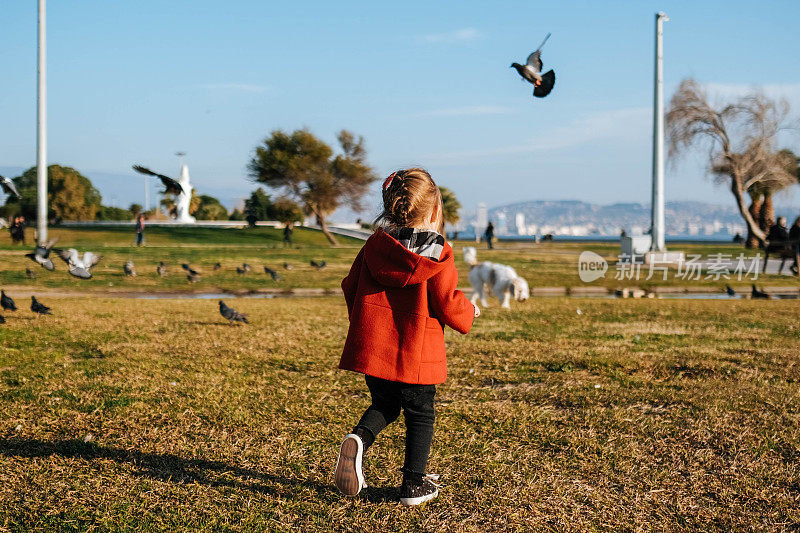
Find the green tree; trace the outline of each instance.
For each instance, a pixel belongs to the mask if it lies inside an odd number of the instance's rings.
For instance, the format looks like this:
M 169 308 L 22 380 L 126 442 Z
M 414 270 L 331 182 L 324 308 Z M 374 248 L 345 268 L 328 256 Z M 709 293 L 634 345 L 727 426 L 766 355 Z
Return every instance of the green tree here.
M 249 165 L 250 176 L 255 181 L 281 191 L 287 196 L 300 203 L 306 212 L 313 215 L 331 244 L 339 244 L 328 228 L 326 220 L 340 205 L 346 204 L 357 211 L 361 210 L 361 200 L 371 184 L 377 179 L 374 172 L 366 163 L 366 153 L 363 136 L 357 138 L 351 133 L 343 129 L 337 136 L 342 153 L 334 156 L 333 149 L 306 129 L 301 129 L 290 134 L 277 129 L 257 147 Z
M 130 210 L 117 207 L 107 206 L 101 206 L 97 214 L 97 220 L 120 221 L 130 220 L 135 217 Z
M 244 216 L 253 217 L 257 220 L 270 220 L 273 206 L 270 196 L 260 187 L 251 193 L 250 197 L 245 200 L 244 211 Z
M 443 219 L 445 224 L 454 224 L 458 222 L 460 218 L 460 214 L 459 213 L 462 207 L 455 195 L 451 190 L 445 187 L 439 187 L 442 198 L 443 212 Z
M 64 167 L 60 165 L 49 165 L 48 170 L 48 218 L 59 220 L 95 220 L 101 207 L 102 198 L 99 192 L 92 184 L 90 180 L 71 167 Z M 35 220 L 37 209 L 37 186 L 36 167 L 31 167 L 20 176 L 13 179 L 22 198 L 11 201 L 9 197 L 5 202 L 9 208 L 31 220 Z
M 245 214 L 241 211 L 236 208 L 230 213 L 229 220 L 234 221 L 241 221 L 245 220 Z
M 293 223 L 302 222 L 304 219 L 304 215 L 302 207 L 296 202 L 289 198 L 285 197 L 279 197 L 272 206 L 270 218 L 286 224 L 287 223 Z
M 137 218 L 139 214 L 143 212 L 143 206 L 137 203 L 133 203 L 129 206 L 128 210 L 132 215 L 133 218 Z
M 208 195 L 200 195 L 198 198 L 199 205 L 193 214 L 198 220 L 226 220 L 228 217 L 228 212 L 218 199 Z

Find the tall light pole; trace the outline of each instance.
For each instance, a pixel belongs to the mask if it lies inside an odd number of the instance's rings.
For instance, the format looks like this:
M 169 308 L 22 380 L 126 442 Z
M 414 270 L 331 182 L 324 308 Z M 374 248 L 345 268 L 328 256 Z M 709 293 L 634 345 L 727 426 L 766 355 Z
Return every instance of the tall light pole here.
M 655 16 L 655 58 L 654 81 L 653 128 L 652 194 L 651 211 L 651 251 L 665 252 L 664 175 L 664 115 L 663 92 L 663 22 L 670 20 L 664 12 L 658 12 Z
M 38 0 L 38 47 L 37 90 L 37 220 L 38 240 L 41 245 L 47 241 L 47 145 L 46 88 L 46 0 Z

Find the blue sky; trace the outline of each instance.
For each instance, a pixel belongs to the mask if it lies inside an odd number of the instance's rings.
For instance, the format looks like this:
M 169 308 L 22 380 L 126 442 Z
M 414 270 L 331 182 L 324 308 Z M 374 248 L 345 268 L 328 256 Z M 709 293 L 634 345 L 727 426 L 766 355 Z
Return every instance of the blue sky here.
M 796 36 L 800 2 L 791 0 L 754 3 L 741 1 L 511 2 L 286 2 L 193 0 L 118 2 L 79 0 L 51 3 L 48 7 L 49 161 L 74 166 L 95 181 L 108 203 L 122 205 L 142 201 L 141 182 L 129 169 L 135 161 L 168 173 L 178 173 L 174 151 L 183 150 L 198 192 L 215 195 L 230 206 L 254 188 L 245 171 L 253 147 L 272 130 L 306 127 L 330 143 L 342 127 L 366 136 L 370 162 L 382 176 L 399 167 L 423 164 L 441 184 L 453 188 L 467 209 L 482 200 L 490 206 L 527 199 L 577 199 L 601 203 L 649 200 L 654 12 L 664 9 L 672 20 L 665 25 L 665 98 L 683 77 L 692 76 L 730 95 L 757 84 L 788 98 L 800 113 L 800 48 Z M 35 164 L 36 2 L 4 2 L 0 34 L 0 64 L 4 72 L 0 96 L 0 172 L 9 173 Z M 667 200 L 697 199 L 717 203 L 733 202 L 729 193 L 705 179 L 699 156 L 667 169 Z M 543 52 L 544 66 L 556 68 L 557 85 L 549 98 L 537 101 L 509 65 L 523 60 L 548 31 L 553 33 Z M 788 136 L 787 145 L 800 152 L 799 136 Z M 797 193 L 780 201 L 800 205 Z M 377 191 L 367 204 L 377 205 Z

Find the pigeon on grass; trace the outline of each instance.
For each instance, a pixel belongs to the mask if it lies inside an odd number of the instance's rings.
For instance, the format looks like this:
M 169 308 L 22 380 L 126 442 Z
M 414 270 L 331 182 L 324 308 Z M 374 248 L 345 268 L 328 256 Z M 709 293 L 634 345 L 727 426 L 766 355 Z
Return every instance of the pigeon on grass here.
M 134 265 L 132 261 L 129 260 L 124 263 L 123 268 L 125 275 L 129 277 L 136 277 L 136 273 Z
M 4 291 L 0 291 L 0 306 L 3 310 L 10 311 L 16 311 L 17 307 L 13 299 L 7 295 Z
M 230 323 L 237 322 L 241 322 L 248 323 L 247 319 L 245 315 L 226 305 L 221 299 L 219 302 L 219 311 L 222 316 L 227 319 Z
M 320 270 L 326 267 L 326 261 L 322 261 L 318 262 L 314 260 L 311 260 L 309 264 L 318 270 Z
M 35 313 L 37 317 L 41 315 L 52 315 L 51 308 L 50 308 L 43 304 L 38 301 L 35 296 L 31 296 L 31 308 L 30 306 L 31 311 Z
M 166 276 L 167 272 L 166 264 L 162 261 L 160 261 L 157 266 L 157 274 L 162 277 Z
M 272 269 L 267 266 L 264 266 L 264 270 L 266 274 L 270 275 L 273 281 L 278 281 L 282 278 L 281 277 L 276 271 Z

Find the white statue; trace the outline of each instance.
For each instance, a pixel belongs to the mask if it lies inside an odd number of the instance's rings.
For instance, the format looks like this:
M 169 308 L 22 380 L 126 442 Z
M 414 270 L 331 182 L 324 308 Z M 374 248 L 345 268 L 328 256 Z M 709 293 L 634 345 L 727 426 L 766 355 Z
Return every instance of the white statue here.
M 184 192 L 183 192 L 175 199 L 176 211 L 176 221 L 184 223 L 193 223 L 197 220 L 189 214 L 192 187 L 190 179 L 187 165 L 182 164 L 180 173 L 179 182 Z

